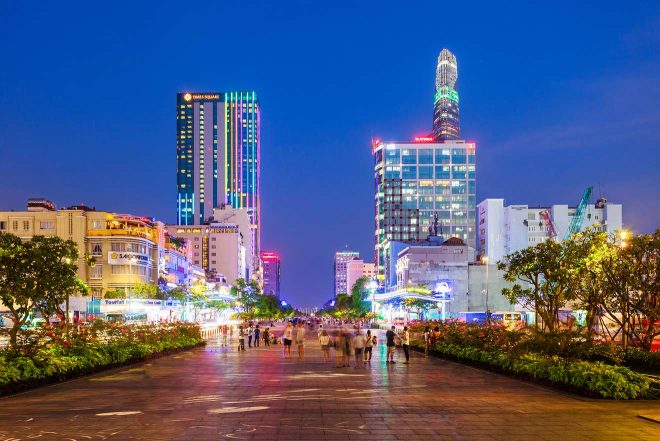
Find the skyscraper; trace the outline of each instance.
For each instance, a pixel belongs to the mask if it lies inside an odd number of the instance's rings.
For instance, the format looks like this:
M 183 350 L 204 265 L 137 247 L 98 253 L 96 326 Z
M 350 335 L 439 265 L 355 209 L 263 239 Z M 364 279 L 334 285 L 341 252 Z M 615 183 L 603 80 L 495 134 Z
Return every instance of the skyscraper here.
M 475 248 L 475 208 L 476 204 L 475 157 L 475 143 L 459 140 L 434 142 L 428 137 L 418 137 L 412 142 L 383 142 L 379 140 L 374 143 L 373 152 L 375 159 L 374 177 L 375 181 L 375 217 L 376 263 L 379 271 L 382 275 L 387 264 L 388 243 L 393 241 L 412 243 L 425 239 L 430 235 L 436 235 L 444 238 L 457 237 L 463 240 L 471 247 Z
M 336 252 L 334 263 L 334 271 L 335 287 L 334 291 L 335 297 L 339 294 L 345 294 L 350 293 L 350 289 L 347 285 L 347 263 L 355 258 L 359 259 L 359 253 L 351 251 L 344 251 L 342 252 Z
M 275 295 L 278 298 L 280 298 L 280 287 L 281 263 L 279 255 L 271 252 L 262 252 L 261 257 L 263 264 L 263 293 Z
M 254 256 L 258 256 L 260 237 L 260 113 L 256 92 L 197 93 L 185 92 L 177 94 L 177 225 L 202 225 L 212 214 L 214 208 L 226 204 L 232 207 L 246 209 L 250 218 Z
M 457 90 L 458 73 L 457 66 L 457 61 L 455 55 L 447 49 L 442 49 L 439 56 L 436 71 L 436 76 L 434 102 L 433 136 L 436 141 L 451 140 L 460 139 L 459 98 Z

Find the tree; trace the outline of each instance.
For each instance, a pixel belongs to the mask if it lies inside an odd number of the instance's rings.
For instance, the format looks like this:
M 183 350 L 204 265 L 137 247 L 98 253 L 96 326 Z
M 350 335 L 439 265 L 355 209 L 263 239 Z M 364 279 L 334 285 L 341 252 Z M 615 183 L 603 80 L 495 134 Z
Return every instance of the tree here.
M 126 292 L 124 289 L 116 288 L 115 289 L 107 291 L 103 294 L 103 298 L 108 299 L 122 299 L 126 297 Z
M 9 331 L 11 348 L 17 348 L 17 336 L 20 329 L 29 319 L 36 302 L 42 300 L 33 296 L 33 277 L 30 269 L 32 265 L 31 258 L 28 248 L 19 237 L 9 233 L 0 233 L 0 302 L 9 310 L 7 315 L 12 321 L 12 326 Z
M 573 236 L 571 240 L 562 242 L 567 259 L 570 264 L 568 268 L 571 288 L 576 301 L 576 307 L 586 311 L 585 327 L 587 338 L 592 339 L 594 333 L 596 321 L 599 317 L 607 296 L 607 290 L 603 282 L 603 274 L 599 263 L 601 257 L 606 251 L 609 246 L 609 239 L 608 234 L 589 228 L 584 231 Z
M 519 303 L 528 308 L 533 308 L 542 319 L 544 325 L 552 331 L 557 330 L 559 323 L 559 310 L 567 304 L 573 298 L 570 290 L 571 282 L 568 256 L 564 252 L 562 244 L 553 240 L 548 240 L 535 246 L 526 248 L 506 256 L 506 262 L 498 262 L 498 268 L 505 271 L 504 279 L 515 284 L 510 288 L 504 288 L 501 293 L 512 303 Z M 518 281 L 524 284 L 514 283 Z
M 251 313 L 253 308 L 257 305 L 259 296 L 261 292 L 258 282 L 251 280 L 248 283 L 244 278 L 239 278 L 232 287 L 230 293 L 239 300 L 245 309 L 246 312 Z
M 364 317 L 369 312 L 369 308 L 367 305 L 367 299 L 370 294 L 369 287 L 369 279 L 365 277 L 362 277 L 357 280 L 352 289 L 350 300 L 350 313 L 354 318 Z
M 624 246 L 624 257 L 635 262 L 635 266 L 638 270 L 636 276 L 634 302 L 631 308 L 641 315 L 640 325 L 642 329 L 642 345 L 646 350 L 650 350 L 654 338 L 660 334 L 660 327 L 655 326 L 660 319 L 660 229 L 657 229 L 653 234 L 633 236 L 630 241 L 629 246 Z
M 423 314 L 425 315 L 429 310 L 435 307 L 438 303 L 432 301 L 414 298 L 407 298 L 403 300 L 403 304 L 406 308 L 416 310 L 419 318 L 423 320 Z
M 158 299 L 163 300 L 165 299 L 165 295 L 160 286 L 152 282 L 148 283 L 139 283 L 139 282 L 134 285 L 132 292 L 132 297 L 137 298 Z

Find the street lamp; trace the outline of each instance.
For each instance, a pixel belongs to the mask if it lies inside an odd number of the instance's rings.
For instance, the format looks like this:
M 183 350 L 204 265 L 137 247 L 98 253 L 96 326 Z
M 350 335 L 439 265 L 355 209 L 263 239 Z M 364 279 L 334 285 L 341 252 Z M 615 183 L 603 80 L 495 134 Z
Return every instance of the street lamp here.
M 369 289 L 371 290 L 372 294 L 372 315 L 373 315 L 372 319 L 375 324 L 375 293 L 378 286 L 378 284 L 375 280 L 371 280 L 369 284 Z
M 488 256 L 484 256 L 482 257 L 482 261 L 486 266 L 486 278 L 485 293 L 486 315 L 486 324 L 490 324 L 490 317 L 489 304 L 488 306 L 489 300 L 489 265 L 489 260 Z

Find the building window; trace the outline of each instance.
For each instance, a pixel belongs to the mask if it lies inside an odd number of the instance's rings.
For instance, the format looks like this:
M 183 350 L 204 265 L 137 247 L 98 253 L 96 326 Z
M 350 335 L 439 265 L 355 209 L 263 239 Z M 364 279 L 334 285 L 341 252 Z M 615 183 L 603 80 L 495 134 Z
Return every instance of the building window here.
M 92 243 L 92 256 L 102 256 L 102 245 L 101 243 L 95 242 L 96 243 Z
M 101 264 L 96 264 L 91 268 L 90 273 L 90 278 L 93 279 L 102 279 L 102 275 L 103 265 Z
M 211 253 L 211 256 L 215 257 L 216 255 L 216 253 Z
M 92 220 L 91 225 L 91 229 L 94 230 L 105 229 L 104 226 L 104 221 L 100 220 Z
M 214 260 L 210 262 L 214 265 L 216 264 L 216 261 Z
M 23 221 L 23 230 L 29 230 L 29 221 Z
M 55 222 L 53 221 L 41 221 L 40 224 L 40 230 L 51 230 L 55 228 Z
M 13 221 L 12 224 L 12 229 L 14 230 L 18 230 L 18 221 Z
M 0 221 L 0 230 L 5 230 L 6 228 L 6 222 L 4 221 Z

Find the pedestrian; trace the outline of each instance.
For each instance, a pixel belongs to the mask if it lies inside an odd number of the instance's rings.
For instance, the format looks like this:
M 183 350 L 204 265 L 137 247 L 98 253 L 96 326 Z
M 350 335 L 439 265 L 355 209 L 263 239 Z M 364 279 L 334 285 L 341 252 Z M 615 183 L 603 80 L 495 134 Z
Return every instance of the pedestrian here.
M 304 358 L 304 350 L 305 328 L 302 322 L 299 322 L 297 328 L 296 337 L 296 341 L 298 352 L 298 359 L 301 360 Z
M 283 332 L 284 353 L 286 357 L 287 354 L 290 359 L 291 356 L 291 346 L 293 338 L 293 330 L 292 326 L 290 322 L 287 322 L 286 326 Z
M 360 330 L 358 328 L 355 335 L 353 339 L 353 346 L 356 364 L 355 368 L 364 368 L 363 354 L 366 343 L 365 336 L 361 334 Z
M 340 368 L 344 366 L 344 361 L 345 345 L 344 336 L 340 330 L 336 330 L 333 337 L 333 341 L 335 352 L 335 368 Z
M 409 351 L 410 339 L 410 334 L 407 326 L 404 326 L 403 330 L 403 334 L 401 339 L 402 341 L 403 350 L 405 355 L 406 361 L 403 363 L 408 365 L 410 357 Z
M 254 343 L 255 347 L 259 347 L 260 345 L 260 336 L 261 332 L 260 327 L 259 325 L 256 325 L 256 327 L 254 331 Z
M 248 329 L 248 347 L 251 348 L 252 346 L 252 342 L 254 330 L 252 325 L 250 322 Z
M 375 343 L 375 336 L 372 336 L 371 331 L 367 330 L 366 336 L 364 356 L 365 361 L 370 362 L 372 357 L 373 347 Z
M 228 343 L 228 327 L 227 325 L 223 325 L 222 328 L 221 333 L 222 331 L 222 345 L 223 347 L 227 347 Z
M 350 367 L 350 362 L 351 350 L 353 335 L 345 329 L 343 329 L 344 335 L 345 348 L 344 351 L 344 359 L 343 366 L 346 367 Z
M 428 326 L 426 326 L 423 334 L 425 346 L 425 356 L 428 356 L 431 345 L 431 328 Z
M 395 326 L 392 326 L 391 329 L 386 332 L 386 342 L 387 350 L 386 359 L 386 363 L 395 363 L 394 359 L 395 347 L 395 340 L 398 336 L 395 330 Z
M 243 325 L 239 326 L 238 335 L 239 342 L 238 351 L 245 351 L 245 331 L 242 326 Z
M 327 331 L 323 330 L 322 329 L 320 336 L 319 335 L 319 340 L 324 361 L 329 361 L 330 336 L 328 335 Z
M 269 347 L 270 345 L 270 332 L 268 326 L 266 329 L 265 327 L 263 334 L 263 338 L 265 346 Z

